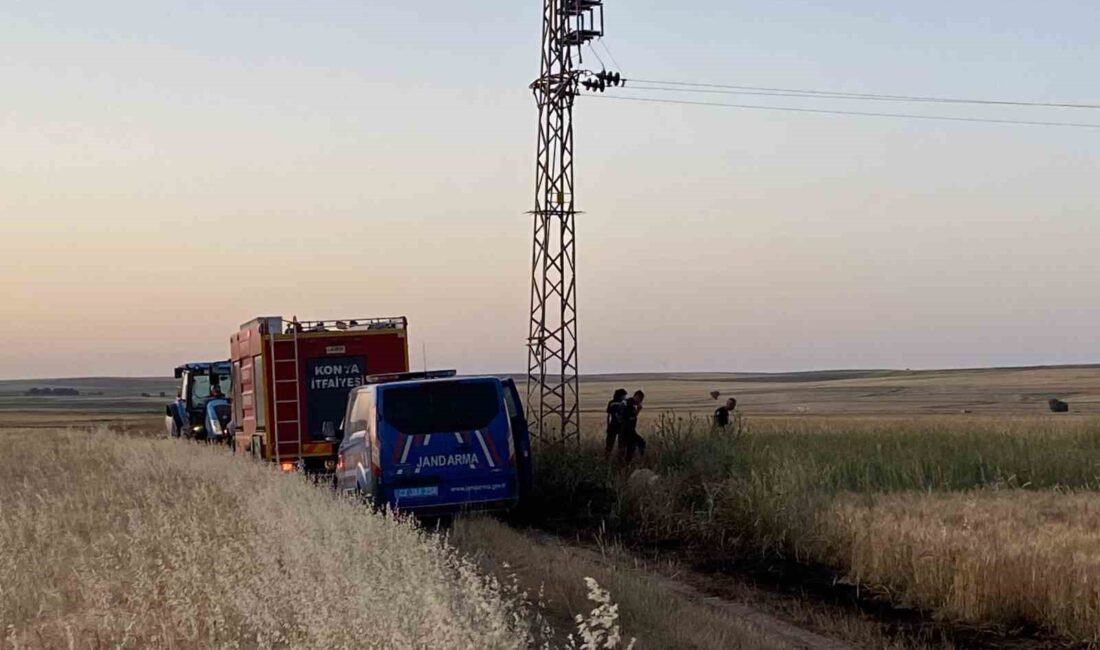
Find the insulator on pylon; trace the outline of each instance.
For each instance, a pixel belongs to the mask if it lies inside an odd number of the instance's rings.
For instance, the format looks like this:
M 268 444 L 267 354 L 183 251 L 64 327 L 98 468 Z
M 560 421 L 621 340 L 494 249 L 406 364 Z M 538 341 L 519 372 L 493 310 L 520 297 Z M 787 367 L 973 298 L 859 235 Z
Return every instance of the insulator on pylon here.
M 622 84 L 622 78 L 620 73 L 616 72 L 609 72 L 604 70 L 594 75 L 608 86 L 616 87 Z
M 606 88 L 607 84 L 605 80 L 596 75 L 596 78 L 592 79 L 587 79 L 581 82 L 581 85 L 586 89 L 592 92 L 604 92 Z

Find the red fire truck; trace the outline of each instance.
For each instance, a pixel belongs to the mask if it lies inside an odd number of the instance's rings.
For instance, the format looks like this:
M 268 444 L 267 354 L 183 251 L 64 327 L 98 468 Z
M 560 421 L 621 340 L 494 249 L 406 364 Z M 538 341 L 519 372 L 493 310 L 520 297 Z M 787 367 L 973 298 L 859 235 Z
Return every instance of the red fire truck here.
M 362 384 L 367 375 L 408 372 L 407 321 L 405 317 L 311 321 L 285 320 L 281 317 L 258 317 L 246 323 L 231 338 L 233 427 L 232 440 L 235 450 L 277 463 L 284 471 L 303 470 L 309 472 L 331 471 L 335 465 L 335 445 L 350 390 Z

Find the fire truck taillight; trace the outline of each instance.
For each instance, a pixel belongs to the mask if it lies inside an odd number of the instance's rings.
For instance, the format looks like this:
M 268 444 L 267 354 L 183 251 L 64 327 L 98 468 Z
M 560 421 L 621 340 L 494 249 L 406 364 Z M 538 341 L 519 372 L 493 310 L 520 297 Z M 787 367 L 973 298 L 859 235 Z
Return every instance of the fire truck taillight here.
M 294 462 L 290 461 L 284 461 L 280 463 L 280 470 L 284 472 L 293 472 L 296 466 Z

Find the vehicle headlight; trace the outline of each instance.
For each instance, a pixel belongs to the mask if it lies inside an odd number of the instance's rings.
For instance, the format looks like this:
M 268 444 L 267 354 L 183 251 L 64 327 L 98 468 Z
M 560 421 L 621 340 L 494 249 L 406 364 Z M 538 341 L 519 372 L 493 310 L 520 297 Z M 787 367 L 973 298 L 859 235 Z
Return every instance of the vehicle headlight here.
M 201 425 L 197 425 L 193 426 L 193 432 L 199 432 L 203 431 L 204 427 Z

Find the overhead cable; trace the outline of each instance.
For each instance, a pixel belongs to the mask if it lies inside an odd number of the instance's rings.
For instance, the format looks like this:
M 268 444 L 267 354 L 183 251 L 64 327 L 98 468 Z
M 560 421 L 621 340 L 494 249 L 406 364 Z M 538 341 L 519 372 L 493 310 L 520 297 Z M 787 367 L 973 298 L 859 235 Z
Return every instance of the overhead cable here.
M 707 106 L 757 110 L 872 117 L 917 119 L 943 121 L 1042 126 L 1100 129 L 1100 123 L 1082 123 L 1050 121 L 1003 119 L 955 116 L 924 115 L 918 114 L 874 112 L 759 105 L 680 100 L 646 97 L 634 97 L 587 94 L 580 96 L 614 100 L 681 105 Z
M 591 52 L 596 58 L 597 60 L 604 69 L 606 69 L 606 64 L 603 59 L 599 54 L 594 45 L 590 42 L 587 44 Z
M 771 87 L 654 80 L 627 78 L 631 84 L 650 84 L 658 86 L 670 86 L 666 88 L 645 87 L 650 89 L 674 92 L 684 92 L 744 94 L 753 93 L 784 93 L 776 96 L 794 96 L 881 101 L 944 103 L 1053 108 L 1092 109 L 1100 109 L 1100 104 L 1026 101 L 990 99 L 960 98 L 936 96 L 904 95 L 897 95 L 873 93 L 861 93 L 790 88 Z
M 602 46 L 614 65 L 615 69 L 621 72 L 623 69 L 618 62 L 609 47 L 607 46 L 602 37 L 601 37 L 595 42 Z

